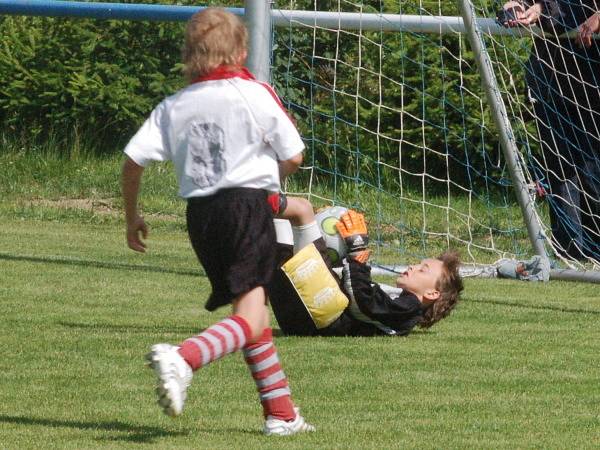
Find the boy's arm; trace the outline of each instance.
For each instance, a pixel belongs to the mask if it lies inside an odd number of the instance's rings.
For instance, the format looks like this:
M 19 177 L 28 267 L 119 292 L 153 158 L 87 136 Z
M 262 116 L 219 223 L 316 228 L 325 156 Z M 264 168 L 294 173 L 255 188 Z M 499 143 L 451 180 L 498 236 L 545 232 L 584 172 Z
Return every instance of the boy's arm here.
M 261 83 L 265 90 L 260 91 L 262 96 L 261 100 L 256 102 L 255 107 L 256 119 L 264 131 L 263 140 L 272 147 L 278 159 L 280 179 L 282 183 L 286 177 L 296 172 L 303 161 L 303 151 L 305 147 L 304 143 L 296 127 L 295 122 L 286 110 L 284 106 L 272 87 L 264 83 Z
M 296 172 L 302 163 L 303 161 L 303 153 L 301 152 L 293 157 L 287 160 L 279 161 L 279 173 L 281 182 L 282 184 L 286 177 Z
M 123 165 L 122 172 L 122 192 L 124 204 L 126 223 L 126 235 L 128 247 L 135 251 L 141 252 L 145 252 L 146 244 L 141 240 L 140 235 L 145 239 L 148 237 L 148 228 L 143 219 L 138 212 L 137 204 L 139 191 L 144 167 L 137 164 L 130 158 L 127 158 Z

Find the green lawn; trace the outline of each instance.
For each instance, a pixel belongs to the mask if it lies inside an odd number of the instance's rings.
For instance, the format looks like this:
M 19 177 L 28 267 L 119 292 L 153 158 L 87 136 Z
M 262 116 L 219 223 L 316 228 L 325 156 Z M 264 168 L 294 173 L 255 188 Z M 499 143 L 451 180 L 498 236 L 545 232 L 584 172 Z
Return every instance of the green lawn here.
M 387 192 L 341 180 L 334 193 L 329 186 L 316 182 L 308 187 L 306 170 L 302 174 L 294 175 L 287 186 L 288 191 L 306 194 L 316 207 L 327 205 L 334 199 L 339 204 L 350 205 L 366 214 L 373 245 L 378 261 L 384 263 L 397 263 L 399 255 L 412 263 L 423 257 L 440 254 L 450 246 L 457 249 L 466 262 L 492 263 L 505 254 L 531 256 L 531 246 L 517 204 L 502 197 L 494 198 L 472 196 L 455 192 L 449 197 L 408 190 Z M 50 148 L 38 148 L 22 151 L 17 147 L 3 144 L 0 137 L 0 216 L 48 221 L 74 220 L 85 223 L 116 223 L 115 212 L 121 209 L 119 177 L 123 156 L 117 153 L 100 157 L 83 154 L 75 158 L 62 157 Z M 177 199 L 176 178 L 171 164 L 152 164 L 145 170 L 140 199 L 144 215 L 160 216 L 160 226 L 183 230 L 183 222 L 179 220 L 184 213 L 185 204 Z
M 417 331 L 407 338 L 275 338 L 296 400 L 306 417 L 319 428 L 317 434 L 268 439 L 260 434 L 262 422 L 254 386 L 239 355 L 230 356 L 196 373 L 184 415 L 174 420 L 163 415 L 155 404 L 152 372 L 143 366 L 143 355 L 151 344 L 162 341 L 175 343 L 226 315 L 227 311 L 210 314 L 202 308 L 210 288 L 195 261 L 181 226 L 159 225 L 152 230 L 149 253 L 141 256 L 126 249 L 120 219 L 102 220 L 102 215 L 61 216 L 61 220 L 36 220 L 33 213 L 20 216 L 5 204 L 2 211 L 13 211 L 0 218 L 0 332 L 3 354 L 0 360 L 0 449 L 59 448 L 79 449 L 100 448 L 304 449 L 481 448 L 591 449 L 600 447 L 600 389 L 598 356 L 600 352 L 600 291 L 597 285 L 561 282 L 540 284 L 495 280 L 467 280 L 464 299 L 452 316 L 426 332 Z

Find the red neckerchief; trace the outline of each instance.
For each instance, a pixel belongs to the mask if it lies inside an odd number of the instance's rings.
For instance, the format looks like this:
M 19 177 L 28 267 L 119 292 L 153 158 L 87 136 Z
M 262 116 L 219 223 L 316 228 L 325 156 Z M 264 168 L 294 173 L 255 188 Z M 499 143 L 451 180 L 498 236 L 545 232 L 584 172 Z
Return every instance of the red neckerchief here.
M 245 67 L 239 67 L 223 65 L 214 69 L 214 70 L 203 76 L 198 77 L 191 82 L 194 83 L 213 80 L 218 80 L 232 78 L 241 78 L 247 80 L 256 80 L 253 74 Z

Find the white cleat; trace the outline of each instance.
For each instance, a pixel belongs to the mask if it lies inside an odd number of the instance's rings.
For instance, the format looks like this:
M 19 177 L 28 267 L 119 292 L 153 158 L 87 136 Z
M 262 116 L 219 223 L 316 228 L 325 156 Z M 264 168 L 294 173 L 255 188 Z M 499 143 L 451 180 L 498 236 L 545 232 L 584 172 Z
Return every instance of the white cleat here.
M 158 403 L 162 408 L 164 413 L 172 417 L 178 416 L 182 413 L 186 397 L 186 393 L 192 379 L 193 373 L 191 368 L 177 351 L 178 347 L 167 344 L 156 344 L 151 347 L 151 352 L 145 356 L 149 366 L 153 368 L 158 378 L 158 384 L 156 391 L 158 398 Z
M 299 408 L 294 408 L 297 417 L 292 421 L 288 422 L 268 416 L 263 429 L 263 433 L 268 436 L 273 435 L 286 436 L 304 432 L 313 432 L 317 429 L 312 425 L 306 422 L 304 418 L 299 413 Z

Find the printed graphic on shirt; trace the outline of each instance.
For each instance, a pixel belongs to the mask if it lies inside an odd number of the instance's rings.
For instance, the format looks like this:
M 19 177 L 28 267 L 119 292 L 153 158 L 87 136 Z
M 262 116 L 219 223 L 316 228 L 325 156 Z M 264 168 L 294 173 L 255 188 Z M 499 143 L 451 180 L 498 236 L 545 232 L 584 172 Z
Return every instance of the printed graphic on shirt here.
M 224 132 L 219 126 L 214 123 L 200 123 L 192 122 L 188 131 L 189 161 L 187 173 L 193 180 L 195 184 L 201 188 L 206 188 L 215 185 L 222 177 L 226 171 L 226 162 L 223 155 L 225 147 L 225 141 Z

